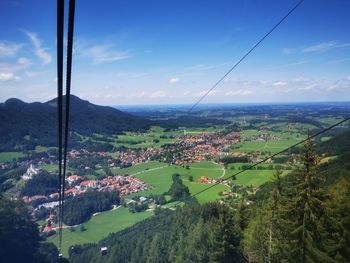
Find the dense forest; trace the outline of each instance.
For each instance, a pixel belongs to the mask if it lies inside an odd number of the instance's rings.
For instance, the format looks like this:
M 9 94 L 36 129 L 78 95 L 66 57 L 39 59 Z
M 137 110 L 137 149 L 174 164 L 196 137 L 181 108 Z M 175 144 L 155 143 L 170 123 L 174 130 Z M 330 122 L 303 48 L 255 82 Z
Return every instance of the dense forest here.
M 239 224 L 236 224 L 239 220 L 229 208 L 214 203 L 201 206 L 192 202 L 175 211 L 167 210 L 157 210 L 155 216 L 135 225 L 129 229 L 113 234 L 101 241 L 100 246 L 94 245 L 74 246 L 74 249 L 70 250 L 70 258 L 71 262 L 116 262 L 116 258 L 120 262 L 216 262 L 243 262 L 243 256 L 239 249 L 242 232 L 239 228 Z M 105 257 L 101 257 L 99 250 L 102 245 L 109 247 L 109 254 Z
M 0 195 L 0 260 L 2 262 L 34 263 L 59 263 L 68 262 L 68 260 L 58 258 L 58 250 L 56 246 L 51 243 L 43 242 L 40 237 L 37 223 L 33 222 L 32 218 L 26 206 L 22 202 L 8 199 Z
M 337 152 L 339 158 L 324 164 L 319 164 L 313 143 L 310 139 L 305 145 L 300 160 L 300 165 L 289 175 L 281 177 L 281 171 L 276 171 L 275 180 L 264 185 L 255 195 L 253 205 L 247 206 L 243 201 L 235 206 L 224 206 L 217 203 L 199 205 L 192 201 L 174 211 L 167 209 L 157 210 L 154 217 L 148 219 L 120 232 L 111 235 L 96 245 L 75 246 L 70 251 L 70 260 L 75 263 L 91 261 L 96 262 L 128 262 L 294 262 L 350 262 L 350 160 L 349 153 Z M 108 252 L 107 256 L 101 256 L 99 250 L 101 246 L 108 246 Z
M 24 185 L 21 192 L 22 195 L 26 195 L 30 196 L 37 195 L 49 195 L 49 194 L 57 192 L 57 175 L 55 174 L 51 174 L 43 170 L 41 170 L 38 174 L 34 175 L 32 179 L 27 181 Z
M 64 204 L 64 212 L 63 222 L 68 225 L 75 225 L 80 224 L 86 221 L 91 217 L 93 213 L 100 212 L 112 209 L 112 205 L 119 205 L 120 201 L 119 193 L 115 192 L 99 192 L 91 191 L 71 198 L 66 200 Z

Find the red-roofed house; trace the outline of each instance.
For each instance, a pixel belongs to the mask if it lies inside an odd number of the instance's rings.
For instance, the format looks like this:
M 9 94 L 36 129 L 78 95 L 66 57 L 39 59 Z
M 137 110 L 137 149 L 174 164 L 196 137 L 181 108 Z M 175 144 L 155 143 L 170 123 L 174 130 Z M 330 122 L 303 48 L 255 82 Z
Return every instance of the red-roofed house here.
M 97 187 L 98 183 L 98 181 L 96 180 L 86 180 L 88 181 L 84 181 L 80 183 L 80 186 L 83 187 L 88 187 L 92 188 Z
M 66 178 L 66 179 L 69 184 L 71 184 L 81 179 L 82 177 L 78 175 L 72 175 Z

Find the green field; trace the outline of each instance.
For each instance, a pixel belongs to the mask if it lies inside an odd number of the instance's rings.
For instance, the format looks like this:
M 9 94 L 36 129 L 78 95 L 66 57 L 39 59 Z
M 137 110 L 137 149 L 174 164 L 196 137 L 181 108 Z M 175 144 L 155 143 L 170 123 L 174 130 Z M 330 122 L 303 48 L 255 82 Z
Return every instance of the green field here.
M 112 169 L 113 173 L 115 173 L 121 175 L 132 175 L 137 173 L 141 173 L 144 171 L 161 167 L 166 166 L 167 164 L 155 161 L 149 161 L 149 162 L 137 164 L 133 166 L 126 168 L 118 169 L 120 168 L 114 168 Z
M 254 186 L 258 186 L 273 179 L 273 174 L 276 172 L 273 170 L 249 170 L 236 176 L 237 179 L 233 181 L 235 184 L 242 185 L 250 186 L 250 185 Z
M 45 164 L 40 166 L 39 167 L 39 168 L 44 170 L 48 172 L 58 172 L 58 164 Z M 68 167 L 67 169 L 67 173 L 68 172 L 74 173 L 74 170 Z
M 48 150 L 57 149 L 56 147 L 50 147 L 40 146 L 36 146 L 35 151 L 36 152 L 38 153 L 43 152 L 47 152 Z
M 49 172 L 54 172 L 58 171 L 58 165 L 56 164 L 45 164 L 41 166 L 38 168 L 45 170 Z
M 210 185 L 199 183 L 198 181 L 201 176 L 209 177 L 213 178 L 217 178 L 223 175 L 223 169 L 216 164 L 209 162 L 203 162 L 199 163 L 191 164 L 190 169 L 187 169 L 183 167 L 174 165 L 170 166 L 166 166 L 162 168 L 155 170 L 145 171 L 135 176 L 151 186 L 149 190 L 139 193 L 146 196 L 152 194 L 162 194 L 168 191 L 172 183 L 172 175 L 176 173 L 180 174 L 183 181 L 189 188 L 191 194 L 197 193 L 199 191 L 209 186 Z M 222 185 L 219 185 L 209 190 L 204 193 L 197 196 L 198 201 L 202 203 L 215 200 L 219 198 L 219 192 L 230 189 L 226 186 Z M 191 175 L 193 177 L 193 181 L 188 180 Z
M 280 165 L 277 163 L 273 163 L 275 164 L 259 164 L 260 167 L 264 167 L 267 169 L 265 170 L 247 170 L 241 173 L 236 176 L 236 180 L 233 180 L 234 183 L 240 185 L 250 186 L 254 186 L 256 187 L 261 185 L 273 179 L 273 176 L 276 171 L 277 170 L 267 168 L 271 165 Z M 225 178 L 242 171 L 242 165 L 252 165 L 248 163 L 235 163 L 233 164 L 229 164 L 227 171 L 226 169 L 226 174 Z M 282 175 L 285 175 L 291 171 L 288 170 L 284 170 Z M 235 167 L 232 170 L 231 167 Z
M 199 162 L 193 163 L 189 165 L 191 167 L 189 168 L 193 168 L 208 169 L 206 168 L 213 169 L 222 169 L 221 166 L 213 162 L 212 162 L 202 161 L 204 162 Z
M 0 152 L 0 162 L 14 161 L 12 160 L 17 159 L 18 159 L 18 158 L 26 156 L 25 155 L 25 154 L 21 152 Z
M 243 130 L 241 133 L 244 140 L 243 142 L 240 142 L 232 146 L 231 151 L 236 152 L 248 153 L 249 152 L 256 152 L 258 151 L 264 153 L 274 153 L 278 152 L 295 144 L 299 142 L 305 138 L 305 134 L 296 132 L 289 131 L 287 127 L 287 123 L 274 124 L 273 128 L 274 130 L 265 131 L 251 130 Z M 271 139 L 266 141 L 250 141 L 251 138 L 264 134 L 268 134 L 275 137 Z M 304 125 L 302 129 L 307 130 L 307 125 Z
M 117 232 L 125 228 L 129 227 L 142 220 L 146 218 L 151 216 L 154 212 L 148 211 L 133 214 L 129 212 L 127 208 L 122 207 L 111 211 L 103 212 L 93 217 L 89 221 L 83 224 L 88 230 L 81 232 L 79 226 L 74 228 L 76 230 L 72 232 L 68 229 L 63 229 L 62 252 L 64 256 L 68 256 L 68 250 L 69 246 L 76 244 L 81 244 L 88 243 L 97 242 L 108 235 L 108 234 L 113 232 Z M 52 242 L 58 247 L 58 235 L 56 235 L 47 239 L 48 242 Z
M 168 133 L 170 132 L 164 132 L 162 128 L 157 127 L 156 129 L 156 127 L 151 129 L 146 133 L 135 133 L 129 132 L 125 134 L 127 135 L 118 135 L 118 138 L 111 137 L 109 138 L 114 140 L 115 141 L 110 143 L 117 147 L 121 147 L 121 146 L 129 148 L 147 148 L 151 147 L 158 148 L 165 144 L 168 144 L 173 143 L 177 141 L 177 139 L 167 138 L 161 138 L 162 135 L 169 136 L 174 134 L 174 132 Z M 159 141 L 154 141 L 154 140 L 158 140 Z

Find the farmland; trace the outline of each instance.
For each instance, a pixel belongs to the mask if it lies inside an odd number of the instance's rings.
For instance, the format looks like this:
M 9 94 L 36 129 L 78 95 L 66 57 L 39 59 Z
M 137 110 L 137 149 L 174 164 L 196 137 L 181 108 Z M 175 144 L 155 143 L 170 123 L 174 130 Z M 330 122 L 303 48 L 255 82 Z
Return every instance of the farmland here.
M 154 212 L 147 211 L 140 213 L 131 214 L 125 207 L 117 208 L 119 209 L 103 212 L 93 217 L 87 222 L 83 224 L 86 229 L 87 230 L 81 231 L 79 226 L 68 228 L 64 228 L 63 233 L 64 238 L 62 244 L 62 252 L 64 256 L 68 256 L 68 250 L 69 246 L 76 244 L 82 244 L 94 242 L 97 242 L 110 233 L 119 231 L 136 223 L 152 215 Z M 58 235 L 48 238 L 47 242 L 52 242 L 58 246 Z
M 0 152 L 0 162 L 6 162 L 18 159 L 19 158 L 25 156 L 25 154 L 21 152 Z
M 172 182 L 172 174 L 176 173 L 180 174 L 184 182 L 189 188 L 191 193 L 195 193 L 209 186 L 198 182 L 199 176 L 205 176 L 215 178 L 221 176 L 223 171 L 221 167 L 211 162 L 196 163 L 190 166 L 190 170 L 179 166 L 169 166 L 161 163 L 153 162 L 144 164 L 140 164 L 130 168 L 120 169 L 121 174 L 135 173 L 137 177 L 150 185 L 151 189 L 141 193 L 146 196 L 152 194 L 162 194 L 168 190 Z M 66 256 L 68 247 L 75 244 L 80 244 L 96 242 L 106 236 L 111 232 L 116 232 L 134 224 L 139 221 L 152 215 L 153 211 L 147 211 L 139 213 L 130 213 L 127 208 L 121 207 L 118 209 L 101 213 L 91 218 L 88 222 L 84 223 L 86 230 L 81 232 L 79 226 L 73 227 L 73 231 L 67 228 L 63 231 L 64 237 L 64 241 L 61 248 Z M 202 203 L 215 200 L 219 198 L 218 192 L 230 189 L 223 185 L 219 185 L 205 193 L 197 196 L 198 201 Z M 58 238 L 55 236 L 48 239 L 49 242 L 58 243 Z M 193 182 L 189 181 L 189 176 L 193 176 Z M 133 195 L 126 197 L 130 199 Z

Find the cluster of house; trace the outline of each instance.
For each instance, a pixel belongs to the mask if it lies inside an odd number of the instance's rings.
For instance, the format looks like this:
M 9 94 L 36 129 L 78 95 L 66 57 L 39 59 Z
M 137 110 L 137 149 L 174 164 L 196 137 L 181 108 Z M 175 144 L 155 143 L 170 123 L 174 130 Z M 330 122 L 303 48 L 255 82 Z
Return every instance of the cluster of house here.
M 42 228 L 41 231 L 45 233 L 49 233 L 53 231 L 56 231 L 55 220 L 55 215 L 51 214 L 45 219 L 46 223 Z
M 217 183 L 218 179 L 211 178 L 203 176 L 202 175 L 199 179 L 199 182 L 202 183 L 213 184 Z
M 113 176 L 109 176 L 101 180 L 89 180 L 81 181 L 82 177 L 77 175 L 72 175 L 66 178 L 66 179 L 70 187 L 69 189 L 65 190 L 65 196 L 75 196 L 85 192 L 88 190 L 100 191 L 118 191 L 121 196 L 146 190 L 148 187 L 146 183 L 137 178 L 130 176 L 123 176 L 117 175 Z M 59 193 L 52 193 L 49 197 L 54 199 L 58 197 Z
M 232 145 L 236 144 L 239 140 L 240 134 L 239 132 L 232 132 L 228 134 L 225 134 L 221 132 L 217 132 L 213 133 L 205 133 L 198 136 L 190 136 L 182 135 L 177 137 L 182 141 L 178 143 L 169 146 L 166 150 L 174 152 L 172 162 L 175 164 L 181 165 L 189 163 L 194 162 L 211 159 L 224 153 L 228 152 Z
M 217 178 L 211 178 L 203 176 L 201 176 L 198 181 L 201 183 L 212 184 L 221 183 L 227 185 L 228 181 L 223 179 Z
M 126 167 L 134 165 L 138 163 L 140 163 L 148 161 L 157 154 L 158 154 L 158 150 L 154 148 L 149 148 L 145 149 L 139 149 L 135 150 L 131 149 L 128 149 L 124 151 L 118 151 L 117 154 L 116 161 L 112 159 L 107 160 L 108 163 L 110 167 L 115 167 L 117 166 L 123 168 L 121 167 Z
M 32 196 L 23 196 L 22 198 L 23 202 L 27 204 L 30 203 L 36 202 L 40 203 L 44 202 L 49 199 L 46 196 L 42 195 L 36 195 Z
M 260 142 L 264 142 L 278 139 L 275 135 L 266 133 L 262 133 L 264 134 L 260 134 L 255 136 L 248 137 L 250 138 L 245 140 L 247 141 Z

